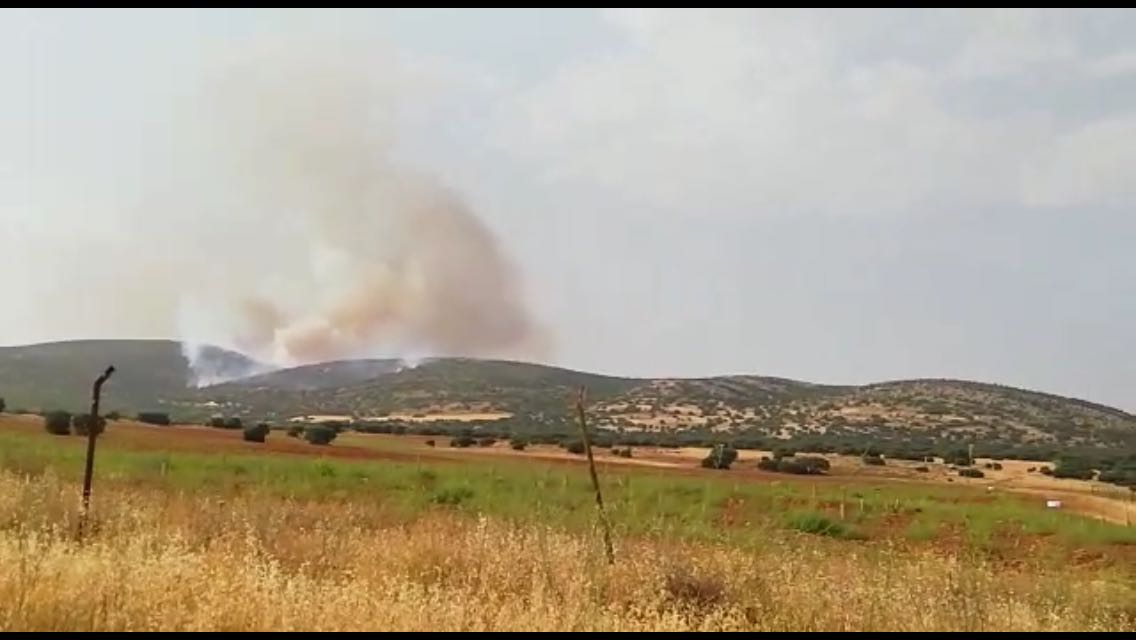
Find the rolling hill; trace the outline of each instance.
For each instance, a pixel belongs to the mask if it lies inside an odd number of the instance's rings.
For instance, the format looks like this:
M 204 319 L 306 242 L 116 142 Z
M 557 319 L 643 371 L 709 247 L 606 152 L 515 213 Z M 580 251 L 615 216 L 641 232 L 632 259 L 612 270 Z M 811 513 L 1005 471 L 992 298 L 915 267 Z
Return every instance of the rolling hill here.
M 1033 443 L 1128 445 L 1136 443 L 1136 417 L 1121 410 L 1081 400 L 986 383 L 933 379 L 894 381 L 860 386 L 823 385 L 772 377 L 741 375 L 691 379 L 639 379 L 612 377 L 535 364 L 454 358 L 432 359 L 410 368 L 395 360 L 359 360 L 325 363 L 281 370 L 200 389 L 189 387 L 192 375 L 176 341 L 83 341 L 0 348 L 0 393 L 10 409 L 86 408 L 91 380 L 110 362 L 119 370 L 107 388 L 104 406 L 113 411 L 164 410 L 181 419 L 199 420 L 217 413 L 278 420 L 315 415 L 339 415 L 376 420 L 392 416 L 421 419 L 467 416 L 508 416 L 535 424 L 561 424 L 569 418 L 575 391 L 587 387 L 590 410 L 599 426 L 629 432 L 731 432 L 772 436 L 833 435 L 992 440 Z M 249 366 L 256 364 L 239 354 L 217 350 L 211 355 Z

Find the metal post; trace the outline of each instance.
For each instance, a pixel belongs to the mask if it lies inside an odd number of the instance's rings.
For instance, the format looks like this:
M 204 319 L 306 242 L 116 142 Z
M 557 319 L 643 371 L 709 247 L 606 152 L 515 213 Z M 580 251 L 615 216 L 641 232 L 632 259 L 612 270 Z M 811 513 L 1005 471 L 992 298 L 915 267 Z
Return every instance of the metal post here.
M 99 432 L 99 408 L 102 385 L 111 377 L 115 370 L 114 366 L 109 366 L 103 374 L 97 378 L 93 385 L 91 410 L 89 415 L 87 448 L 85 464 L 81 508 L 79 524 L 79 535 L 82 536 L 88 516 L 91 493 L 96 439 Z

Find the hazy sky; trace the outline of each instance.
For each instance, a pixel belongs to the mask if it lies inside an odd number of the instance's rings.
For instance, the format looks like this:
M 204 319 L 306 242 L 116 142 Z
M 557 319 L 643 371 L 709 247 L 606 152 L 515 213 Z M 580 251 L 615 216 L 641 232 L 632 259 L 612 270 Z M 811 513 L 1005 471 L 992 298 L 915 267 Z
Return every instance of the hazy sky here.
M 358 69 L 399 78 L 386 112 L 391 158 L 439 180 L 463 196 L 517 266 L 529 306 L 551 335 L 550 361 L 577 368 L 632 375 L 695 375 L 752 372 L 828 382 L 864 382 L 907 377 L 960 377 L 1010 384 L 1136 407 L 1136 11 L 1001 11 L 279 11 L 2 11 L 0 23 L 0 344 L 82 337 L 177 337 L 185 273 L 239 281 L 249 271 L 271 278 L 285 248 L 272 245 L 273 222 L 200 195 L 214 190 L 208 179 L 193 180 L 203 145 L 188 121 L 217 104 L 203 88 L 224 64 L 253 50 L 311 51 L 351 43 Z

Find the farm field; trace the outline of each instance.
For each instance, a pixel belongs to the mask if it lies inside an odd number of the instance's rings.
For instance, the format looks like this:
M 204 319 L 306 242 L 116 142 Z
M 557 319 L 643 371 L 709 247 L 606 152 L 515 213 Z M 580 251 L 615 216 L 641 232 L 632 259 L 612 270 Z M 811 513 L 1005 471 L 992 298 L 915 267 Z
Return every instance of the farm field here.
M 239 431 L 113 422 L 98 443 L 92 532 L 85 541 L 75 538 L 84 438 L 46 434 L 36 416 L 0 417 L 0 565 L 17 568 L 0 576 L 0 630 L 251 629 L 653 630 L 714 629 L 759 630 L 1131 630 L 1136 628 L 1136 532 L 1124 494 L 1086 482 L 1039 477 L 1012 463 L 982 479 L 950 478 L 939 466 L 922 475 L 900 462 L 877 470 L 834 455 L 831 475 L 800 478 L 756 470 L 758 452 L 744 451 L 730 471 L 699 469 L 702 451 L 636 449 L 630 460 L 597 450 L 597 464 L 615 540 L 615 565 L 607 567 L 596 526 L 594 500 L 582 458 L 550 446 L 450 449 L 442 438 L 429 447 L 424 437 L 344 433 L 329 446 L 316 446 L 274 431 L 264 444 L 243 442 Z M 1045 499 L 1061 498 L 1061 510 L 1045 509 Z

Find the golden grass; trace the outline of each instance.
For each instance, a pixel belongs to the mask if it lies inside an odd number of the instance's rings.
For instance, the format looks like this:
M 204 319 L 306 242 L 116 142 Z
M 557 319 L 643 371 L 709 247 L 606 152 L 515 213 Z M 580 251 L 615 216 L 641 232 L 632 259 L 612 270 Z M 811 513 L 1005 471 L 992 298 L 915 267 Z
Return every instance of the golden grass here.
M 245 630 L 858 630 L 1136 630 L 1136 588 L 1121 577 L 1048 573 L 1041 569 L 1002 570 L 978 560 L 788 534 L 770 539 L 756 551 L 649 539 L 617 540 L 617 566 L 608 568 L 593 537 L 440 511 L 407 521 L 374 502 L 303 502 L 254 494 L 205 497 L 105 481 L 96 494 L 97 527 L 88 541 L 73 538 L 78 488 L 48 475 L 32 478 L 0 472 L 0 631 Z

